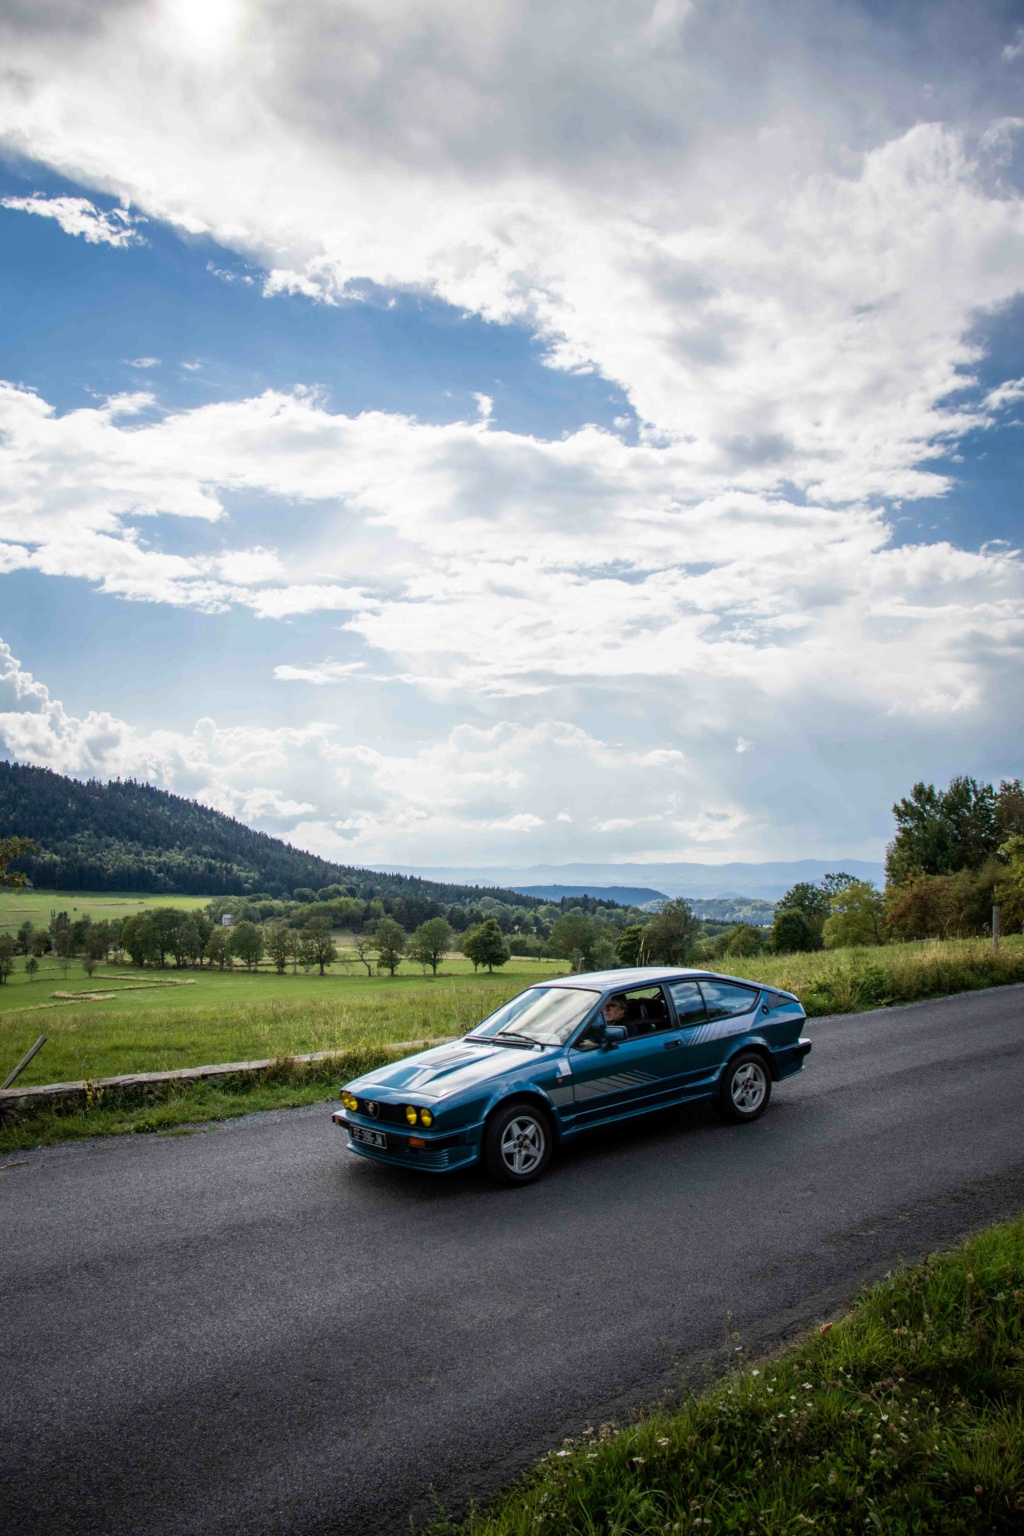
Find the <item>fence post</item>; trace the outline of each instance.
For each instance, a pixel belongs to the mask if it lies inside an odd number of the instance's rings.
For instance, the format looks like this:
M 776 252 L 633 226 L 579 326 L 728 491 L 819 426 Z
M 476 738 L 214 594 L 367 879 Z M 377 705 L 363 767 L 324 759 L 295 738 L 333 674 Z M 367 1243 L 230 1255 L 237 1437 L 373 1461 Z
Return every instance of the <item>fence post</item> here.
M 1000 936 L 1000 905 L 993 905 L 992 910 L 992 928 L 993 950 L 995 953 L 998 949 Z

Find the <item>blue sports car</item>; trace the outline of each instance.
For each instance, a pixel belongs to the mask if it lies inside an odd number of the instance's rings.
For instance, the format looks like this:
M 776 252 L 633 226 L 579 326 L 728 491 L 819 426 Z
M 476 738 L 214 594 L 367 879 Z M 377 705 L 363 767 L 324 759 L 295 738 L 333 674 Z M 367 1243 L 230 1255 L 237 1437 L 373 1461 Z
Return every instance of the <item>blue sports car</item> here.
M 741 1122 L 756 1120 L 768 1105 L 773 1082 L 800 1072 L 812 1042 L 800 1037 L 805 1014 L 796 997 L 747 980 L 689 969 L 648 967 L 569 976 L 532 986 L 497 1010 L 464 1037 L 375 1070 L 347 1084 L 333 1120 L 348 1133 L 348 1149 L 379 1162 L 440 1173 L 480 1162 L 493 1178 L 511 1186 L 540 1178 L 558 1144 L 589 1128 L 693 1100 L 713 1099 L 726 1117 Z

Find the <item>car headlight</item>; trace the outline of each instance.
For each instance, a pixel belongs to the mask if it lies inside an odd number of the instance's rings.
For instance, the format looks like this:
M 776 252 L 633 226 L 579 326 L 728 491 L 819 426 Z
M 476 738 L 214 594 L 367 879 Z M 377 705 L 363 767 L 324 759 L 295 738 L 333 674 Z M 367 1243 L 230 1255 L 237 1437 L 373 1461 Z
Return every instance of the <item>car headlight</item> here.
M 343 1107 L 351 1112 L 355 1112 L 358 1108 L 358 1099 L 345 1089 L 340 1096 Z
M 407 1121 L 411 1126 L 416 1126 L 418 1119 L 418 1113 L 416 1108 L 410 1105 L 405 1107 L 405 1117 Z
M 433 1116 L 430 1110 L 426 1108 L 422 1108 L 419 1112 L 419 1116 L 420 1122 L 423 1126 L 428 1127 L 433 1123 Z

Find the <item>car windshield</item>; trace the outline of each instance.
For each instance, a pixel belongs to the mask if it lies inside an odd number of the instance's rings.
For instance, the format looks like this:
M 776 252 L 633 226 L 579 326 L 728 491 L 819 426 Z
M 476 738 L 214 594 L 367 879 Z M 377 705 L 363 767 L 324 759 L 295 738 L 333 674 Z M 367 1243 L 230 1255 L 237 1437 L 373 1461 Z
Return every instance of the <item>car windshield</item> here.
M 577 988 L 537 987 L 527 990 L 503 1006 L 471 1031 L 471 1038 L 507 1036 L 543 1045 L 561 1045 L 566 1043 L 573 1032 L 600 999 L 601 993 Z

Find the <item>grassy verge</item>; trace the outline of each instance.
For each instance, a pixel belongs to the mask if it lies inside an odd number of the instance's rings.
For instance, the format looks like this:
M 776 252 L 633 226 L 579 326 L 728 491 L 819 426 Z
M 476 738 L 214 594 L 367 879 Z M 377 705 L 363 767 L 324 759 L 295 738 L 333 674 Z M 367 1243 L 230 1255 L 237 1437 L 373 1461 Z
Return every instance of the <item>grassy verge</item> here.
M 754 978 L 798 995 L 809 1017 L 887 1006 L 999 985 L 1024 982 L 1024 936 L 1013 935 L 1003 939 L 995 952 L 990 939 L 905 943 L 879 947 L 776 956 L 724 957 L 715 968 Z
M 306 1064 L 283 1058 L 266 1074 L 256 1077 L 241 1074 L 219 1080 L 161 1084 L 127 1099 L 114 1090 L 98 1090 L 88 1108 L 50 1108 L 12 1120 L 0 1119 L 0 1154 L 54 1143 L 100 1136 L 159 1132 L 270 1109 L 293 1107 L 332 1099 L 342 1084 L 394 1057 L 386 1048 L 363 1044 L 329 1061 Z
M 885 1533 L 889 1536 L 962 1536 L 1024 1530 L 1024 1219 L 986 1231 L 953 1251 L 897 1273 L 870 1290 L 844 1318 L 774 1361 L 740 1365 L 724 1380 L 671 1411 L 655 1409 L 624 1428 L 608 1425 L 550 1454 L 534 1472 L 464 1523 L 435 1522 L 429 1536 L 659 1536 L 668 1532 L 733 1533 L 737 1536 L 791 1536 L 795 1532 Z

